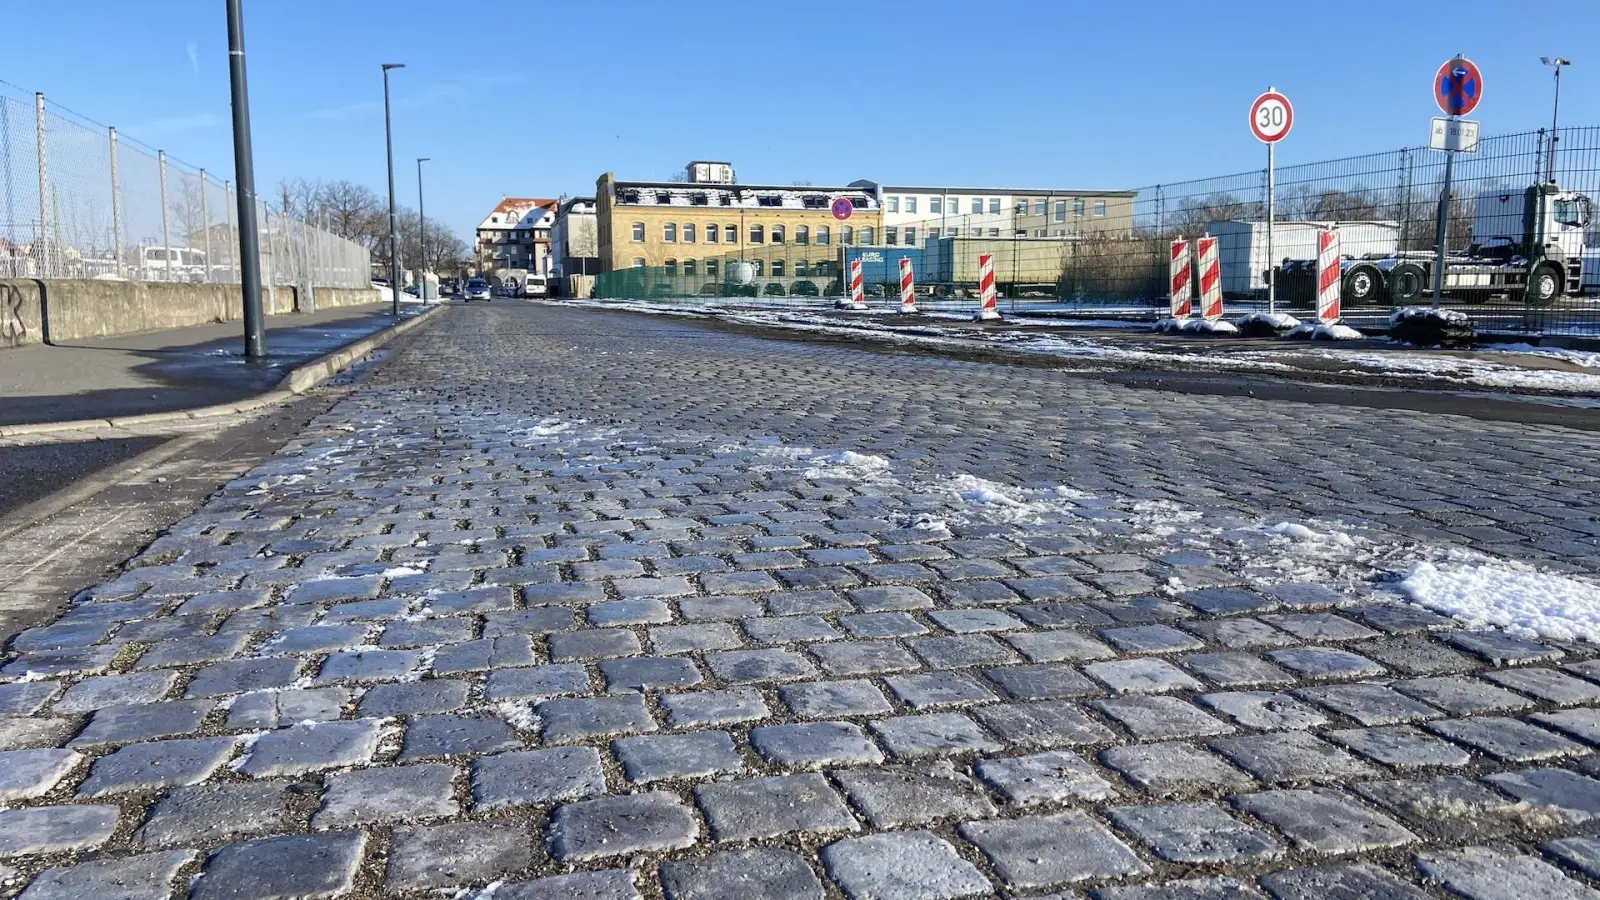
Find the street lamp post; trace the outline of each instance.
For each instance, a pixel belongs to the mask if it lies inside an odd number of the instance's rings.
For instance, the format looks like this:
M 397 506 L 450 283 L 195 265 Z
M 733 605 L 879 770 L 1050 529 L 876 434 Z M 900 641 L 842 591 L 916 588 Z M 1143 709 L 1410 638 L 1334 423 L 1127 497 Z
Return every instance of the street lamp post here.
M 265 356 L 264 329 L 255 188 L 243 38 L 242 14 L 240 0 L 227 0 L 226 9 L 229 49 L 232 119 L 239 220 L 238 236 L 246 357 L 255 360 Z
M 417 158 L 418 195 L 419 205 L 419 269 L 421 281 L 419 288 L 419 297 L 425 305 L 427 299 L 427 286 L 426 269 L 427 265 L 425 223 L 422 167 L 422 163 L 430 160 L 430 158 Z
M 384 97 L 389 213 L 389 244 L 391 260 L 391 280 L 392 314 L 398 318 L 399 312 L 399 293 L 401 289 L 401 273 L 399 255 L 398 229 L 395 196 L 392 133 L 390 109 L 389 74 L 390 69 L 404 68 L 404 64 L 395 63 L 381 63 L 384 79 Z
M 1555 93 L 1549 144 L 1547 174 L 1547 179 L 1553 183 L 1556 179 L 1556 154 L 1557 126 L 1559 110 L 1560 80 L 1561 71 L 1563 67 L 1570 65 L 1570 60 L 1558 57 L 1541 57 L 1541 63 L 1554 69 Z

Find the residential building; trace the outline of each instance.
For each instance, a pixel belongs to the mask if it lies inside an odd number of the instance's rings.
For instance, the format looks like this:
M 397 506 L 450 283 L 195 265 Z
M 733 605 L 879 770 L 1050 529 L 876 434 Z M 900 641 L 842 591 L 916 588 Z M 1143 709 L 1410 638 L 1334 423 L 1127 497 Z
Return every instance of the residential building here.
M 551 264 L 551 231 L 555 221 L 557 201 L 553 199 L 503 197 L 502 201 L 481 221 L 476 231 L 474 259 L 478 274 L 493 278 L 523 278 L 528 274 L 549 275 Z
M 663 267 L 673 274 L 702 277 L 713 283 L 726 274 L 729 261 L 744 260 L 753 264 L 756 276 L 772 280 L 836 276 L 839 246 L 876 243 L 882 219 L 875 195 L 853 187 L 747 185 L 724 181 L 697 181 L 696 166 L 709 165 L 698 161 L 688 166 L 688 182 L 653 182 L 619 181 L 609 172 L 598 178 L 596 200 L 597 237 L 601 271 L 638 267 Z M 840 197 L 851 203 L 851 215 L 841 222 L 830 209 Z
M 551 276 L 558 280 L 570 275 L 592 275 L 600 272 L 596 224 L 596 204 L 593 196 L 562 199 L 558 205 L 551 234 L 552 248 Z
M 937 187 L 892 185 L 862 179 L 849 186 L 874 193 L 882 210 L 883 233 L 881 243 L 887 246 L 924 246 L 931 238 L 1081 237 L 1092 233 L 1123 237 L 1131 233 L 1133 191 Z

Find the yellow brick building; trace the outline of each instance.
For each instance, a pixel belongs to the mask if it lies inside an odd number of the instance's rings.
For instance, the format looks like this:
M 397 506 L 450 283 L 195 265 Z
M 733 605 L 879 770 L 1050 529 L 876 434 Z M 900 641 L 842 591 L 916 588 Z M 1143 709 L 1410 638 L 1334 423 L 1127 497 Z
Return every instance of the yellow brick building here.
M 673 274 L 700 278 L 713 283 L 725 277 L 729 262 L 745 260 L 755 266 L 757 278 L 788 280 L 837 276 L 839 247 L 875 244 L 881 237 L 881 214 L 876 196 L 859 188 L 835 187 L 746 185 L 714 181 L 660 182 L 619 182 L 609 171 L 597 180 L 596 209 L 601 272 L 636 267 L 661 267 Z M 844 197 L 853 205 L 850 217 L 842 222 L 830 211 L 835 200 Z M 707 166 L 722 166 L 731 180 L 731 169 L 724 164 L 690 163 L 689 178 L 703 177 Z

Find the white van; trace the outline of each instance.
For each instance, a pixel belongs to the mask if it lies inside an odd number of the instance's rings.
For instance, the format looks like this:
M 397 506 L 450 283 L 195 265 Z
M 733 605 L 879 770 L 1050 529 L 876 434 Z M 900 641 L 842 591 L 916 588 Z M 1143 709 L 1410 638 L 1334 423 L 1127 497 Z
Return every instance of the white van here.
M 140 249 L 140 266 L 145 280 L 196 282 L 205 280 L 207 261 L 204 251 L 188 248 L 147 246 Z
M 545 277 L 531 274 L 525 279 L 523 286 L 523 297 L 538 297 L 542 298 L 548 296 L 548 285 Z

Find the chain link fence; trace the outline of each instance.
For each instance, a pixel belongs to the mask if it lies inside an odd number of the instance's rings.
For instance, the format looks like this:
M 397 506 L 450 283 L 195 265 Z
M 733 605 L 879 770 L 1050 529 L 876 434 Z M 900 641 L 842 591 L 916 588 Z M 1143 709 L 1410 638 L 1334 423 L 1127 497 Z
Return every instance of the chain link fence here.
M 40 94 L 28 100 L 0 88 L 0 277 L 113 279 L 202 283 L 238 283 L 240 276 L 236 194 L 233 184 L 178 161 L 108 127 L 101 127 L 50 103 Z M 258 199 L 255 204 L 261 240 L 262 275 L 266 284 L 358 288 L 370 287 L 370 257 L 364 246 L 280 213 Z

